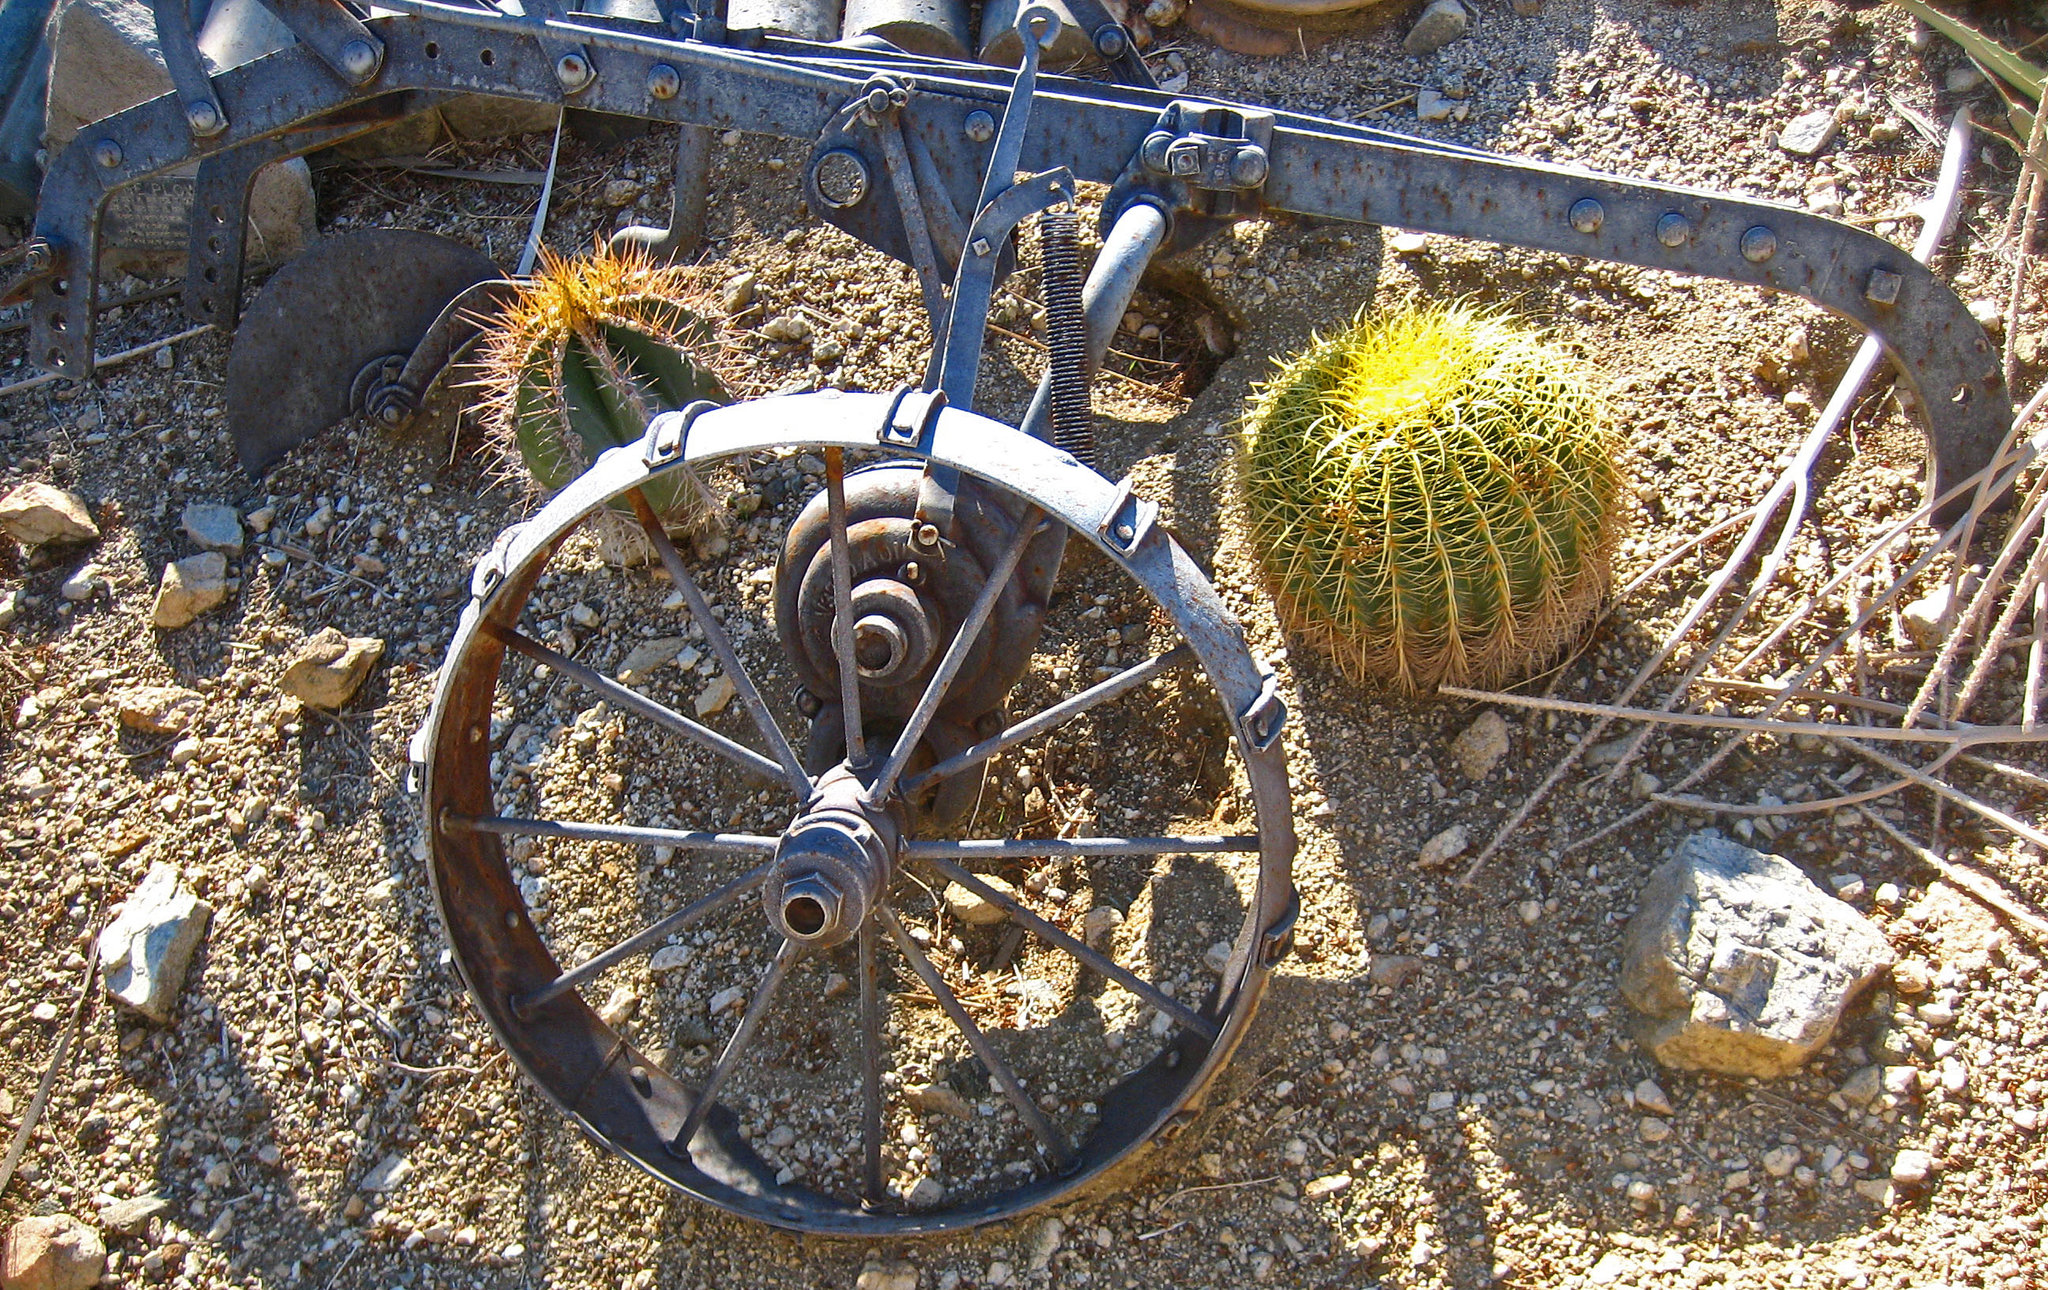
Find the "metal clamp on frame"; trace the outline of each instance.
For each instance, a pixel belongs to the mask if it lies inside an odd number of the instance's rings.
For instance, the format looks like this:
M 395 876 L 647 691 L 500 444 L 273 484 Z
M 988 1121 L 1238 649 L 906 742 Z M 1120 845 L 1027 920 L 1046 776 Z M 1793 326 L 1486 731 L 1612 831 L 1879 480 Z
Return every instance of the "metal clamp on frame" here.
M 1136 552 L 1155 531 L 1160 508 L 1156 503 L 1137 495 L 1131 478 L 1127 476 L 1119 482 L 1111 506 L 1098 527 L 1098 532 L 1104 540 L 1122 555 L 1128 556 Z
M 1250 742 L 1255 750 L 1263 752 L 1273 747 L 1278 741 L 1286 725 L 1288 710 L 1279 693 L 1279 678 L 1277 673 L 1269 672 L 1263 676 L 1260 694 L 1245 710 L 1240 718 Z
M 1295 928 L 1300 912 L 1300 893 L 1290 883 L 1287 902 L 1282 912 L 1261 934 L 1258 955 L 1260 967 L 1270 969 L 1293 950 Z
M 941 389 L 924 390 L 906 386 L 898 390 L 878 431 L 878 442 L 924 452 L 929 451 L 929 436 L 938 414 L 947 404 L 946 394 Z

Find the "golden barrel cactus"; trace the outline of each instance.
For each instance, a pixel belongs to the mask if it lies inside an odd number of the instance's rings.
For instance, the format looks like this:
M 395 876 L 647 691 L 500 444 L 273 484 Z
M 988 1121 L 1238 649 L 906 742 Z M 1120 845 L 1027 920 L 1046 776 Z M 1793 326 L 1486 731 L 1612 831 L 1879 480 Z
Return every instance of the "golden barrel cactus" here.
M 1354 679 L 1379 678 L 1414 693 L 1444 683 L 1481 686 L 1504 684 L 1547 660 L 1582 628 L 1610 585 L 1610 553 L 1620 530 L 1621 477 L 1613 437 L 1589 370 L 1553 339 L 1504 315 L 1454 302 L 1360 317 L 1286 362 L 1254 395 L 1242 440 L 1242 483 L 1252 541 L 1284 623 Z

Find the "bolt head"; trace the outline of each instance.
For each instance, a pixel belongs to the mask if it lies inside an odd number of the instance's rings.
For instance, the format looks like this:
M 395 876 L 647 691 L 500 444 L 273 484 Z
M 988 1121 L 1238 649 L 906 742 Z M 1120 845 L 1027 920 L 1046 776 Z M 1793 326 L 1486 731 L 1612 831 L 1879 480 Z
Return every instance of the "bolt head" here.
M 925 523 L 918 526 L 914 535 L 917 545 L 927 548 L 937 547 L 940 535 L 935 524 Z
M 119 166 L 124 158 L 123 150 L 117 142 L 111 139 L 102 139 L 95 144 L 93 154 L 96 161 L 101 167 L 111 169 Z
M 649 71 L 648 82 L 648 89 L 650 96 L 657 100 L 667 101 L 675 98 L 679 92 L 681 79 L 677 69 L 666 64 L 657 64 Z
M 1265 150 L 1255 145 L 1248 145 L 1238 150 L 1231 161 L 1232 182 L 1243 188 L 1253 188 L 1262 185 L 1269 171 L 1269 161 Z
M 1866 299 L 1874 304 L 1889 306 L 1897 303 L 1903 283 L 1902 275 L 1883 268 L 1873 268 L 1866 286 Z
M 976 110 L 967 114 L 964 123 L 964 133 L 966 138 L 975 143 L 985 143 L 994 136 L 996 127 L 994 119 L 988 111 Z
M 217 107 L 212 102 L 203 101 L 192 104 L 186 111 L 186 119 L 189 127 L 193 134 L 203 137 L 218 133 L 225 124 Z
M 1758 225 L 1747 229 L 1740 239 L 1739 248 L 1745 259 L 1753 263 L 1761 264 L 1773 258 L 1777 249 L 1777 240 L 1774 231 L 1766 226 Z
M 559 83 L 566 89 L 571 91 L 578 90 L 589 84 L 592 78 L 592 70 L 586 58 L 582 54 L 572 52 L 561 57 L 556 64 L 556 72 Z
M 1572 227 L 1580 233 L 1590 235 L 1598 231 L 1604 222 L 1604 208 L 1600 202 L 1591 198 L 1583 198 L 1573 204 L 1569 210 L 1569 219 Z
M 971 244 L 970 248 L 978 258 L 985 258 L 992 253 L 992 244 L 985 238 L 976 238 Z
M 1140 159 L 1145 168 L 1156 174 L 1164 174 L 1168 172 L 1170 150 L 1175 137 L 1171 132 L 1160 130 L 1149 133 L 1140 148 Z
M 1097 30 L 1093 37 L 1094 47 L 1101 56 L 1107 59 L 1114 59 L 1120 57 L 1128 47 L 1128 40 L 1122 28 L 1113 24 L 1106 24 Z
M 378 51 L 367 40 L 353 39 L 343 44 L 338 58 L 343 72 L 357 82 L 367 80 L 377 71 L 381 61 Z
M 1690 240 L 1692 231 L 1690 222 L 1685 215 L 1675 212 L 1669 212 L 1662 216 L 1657 223 L 1655 230 L 1657 239 L 1662 246 L 1675 249 L 1684 245 Z

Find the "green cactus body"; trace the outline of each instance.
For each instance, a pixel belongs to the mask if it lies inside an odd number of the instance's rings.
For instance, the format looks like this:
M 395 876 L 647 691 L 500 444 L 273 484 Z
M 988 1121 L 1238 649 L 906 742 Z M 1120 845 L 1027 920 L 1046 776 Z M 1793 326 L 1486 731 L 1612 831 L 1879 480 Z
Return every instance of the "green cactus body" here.
M 1581 629 L 1607 589 L 1621 479 L 1602 408 L 1584 366 L 1553 343 L 1509 319 L 1453 304 L 1358 320 L 1291 359 L 1256 393 L 1244 431 L 1242 480 L 1252 539 L 1284 622 L 1354 678 L 1381 677 L 1413 692 L 1441 683 L 1497 685 L 1544 661 Z
M 492 329 L 486 342 L 484 384 L 492 391 L 492 420 L 508 456 L 518 459 L 537 490 L 548 495 L 572 481 L 609 448 L 639 441 L 651 416 L 698 401 L 729 402 L 726 384 L 692 351 L 712 346 L 715 328 L 685 302 L 683 272 L 600 251 L 579 260 L 550 259 Z M 705 515 L 705 490 L 686 469 L 665 475 L 646 489 L 649 502 L 672 526 L 688 526 Z

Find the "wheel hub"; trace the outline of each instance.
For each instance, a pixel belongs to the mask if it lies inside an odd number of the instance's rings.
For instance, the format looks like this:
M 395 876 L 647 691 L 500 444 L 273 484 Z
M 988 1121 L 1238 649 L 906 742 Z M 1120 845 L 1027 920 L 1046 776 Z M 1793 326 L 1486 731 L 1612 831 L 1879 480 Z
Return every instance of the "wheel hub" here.
M 884 894 L 895 868 L 901 833 L 893 805 L 869 807 L 862 801 L 863 783 L 844 764 L 821 779 L 815 799 L 782 833 L 768 876 L 761 889 L 765 913 L 772 928 L 790 942 L 807 949 L 824 949 L 841 943 L 857 932 Z

